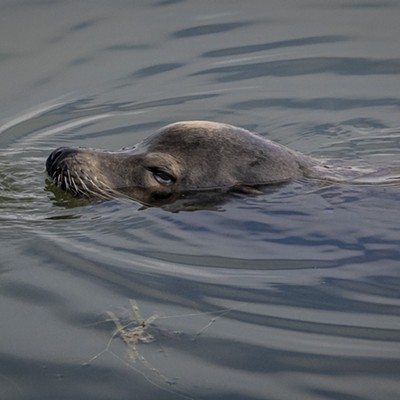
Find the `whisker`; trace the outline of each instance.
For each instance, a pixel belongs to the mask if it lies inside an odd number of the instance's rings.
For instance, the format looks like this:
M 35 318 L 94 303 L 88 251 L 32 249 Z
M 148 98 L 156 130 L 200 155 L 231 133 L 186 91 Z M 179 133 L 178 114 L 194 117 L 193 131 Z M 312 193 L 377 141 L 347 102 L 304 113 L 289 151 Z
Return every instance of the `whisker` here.
M 80 191 L 77 186 L 74 179 L 72 177 L 71 179 L 71 183 L 72 183 L 75 190 L 76 194 L 79 194 L 80 192 Z
M 69 191 L 69 185 L 68 180 L 66 176 L 64 176 L 64 182 L 66 190 Z
M 117 196 L 124 198 L 129 199 L 129 196 L 123 194 L 114 189 L 110 188 L 94 174 L 93 177 L 87 175 L 87 171 L 80 169 L 77 171 L 72 171 L 64 164 L 57 167 L 52 173 L 51 178 L 55 186 L 56 186 L 75 195 L 84 196 L 89 198 L 93 197 L 96 198 L 109 199 Z
M 86 184 L 85 183 L 81 178 L 81 177 L 78 176 L 79 181 L 84 189 L 89 192 L 90 191 Z

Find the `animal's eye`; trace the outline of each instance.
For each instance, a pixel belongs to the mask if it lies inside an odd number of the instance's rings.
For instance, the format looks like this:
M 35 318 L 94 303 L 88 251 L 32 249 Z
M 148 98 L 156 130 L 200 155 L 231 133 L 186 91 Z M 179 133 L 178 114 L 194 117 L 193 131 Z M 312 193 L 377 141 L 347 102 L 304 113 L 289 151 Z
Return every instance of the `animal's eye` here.
M 176 179 L 168 173 L 164 171 L 157 168 L 150 168 L 150 170 L 153 174 L 154 178 L 161 184 L 166 185 L 170 185 L 174 183 Z

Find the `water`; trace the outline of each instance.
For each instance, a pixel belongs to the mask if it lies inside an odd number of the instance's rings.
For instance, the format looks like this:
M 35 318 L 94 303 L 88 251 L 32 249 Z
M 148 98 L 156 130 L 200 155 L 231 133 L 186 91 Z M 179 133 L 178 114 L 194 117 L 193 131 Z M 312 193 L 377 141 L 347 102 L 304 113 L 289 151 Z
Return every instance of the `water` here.
M 364 168 L 399 170 L 400 136 L 399 116 L 400 62 L 398 47 L 400 6 L 396 2 L 314 1 L 254 2 L 223 1 L 87 2 L 3 1 L 1 5 L 0 104 L 0 310 L 2 319 L 0 349 L 0 399 L 180 399 L 395 399 L 400 397 L 400 361 L 399 184 L 372 180 L 370 185 L 330 185 L 298 181 L 256 197 L 237 197 L 212 209 L 173 213 L 159 208 L 143 209 L 137 202 L 124 200 L 90 203 L 51 192 L 46 181 L 43 162 L 55 147 L 70 145 L 115 149 L 136 143 L 167 123 L 190 119 L 218 120 L 247 128 L 310 155 L 336 159 Z M 108 311 L 132 328 L 139 326 L 129 312 L 134 299 L 145 322 L 141 338 L 154 337 L 150 343 L 134 342 L 131 352 L 116 332 Z

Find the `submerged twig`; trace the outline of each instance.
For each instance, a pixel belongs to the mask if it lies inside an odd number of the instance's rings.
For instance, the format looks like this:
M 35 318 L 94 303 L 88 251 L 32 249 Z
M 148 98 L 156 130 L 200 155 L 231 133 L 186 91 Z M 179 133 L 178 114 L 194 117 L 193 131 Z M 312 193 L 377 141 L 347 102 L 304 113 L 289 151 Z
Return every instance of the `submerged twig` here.
M 109 353 L 128 367 L 134 370 L 144 377 L 150 384 L 162 390 L 176 395 L 181 398 L 189 400 L 193 400 L 193 398 L 187 394 L 176 391 L 164 386 L 163 384 L 172 385 L 174 381 L 166 377 L 158 370 L 154 367 L 137 351 L 137 343 L 150 343 L 154 340 L 154 336 L 148 332 L 148 328 L 158 318 L 157 314 L 143 320 L 137 305 L 134 301 L 130 300 L 131 310 L 128 323 L 124 325 L 114 312 L 106 312 L 110 319 L 115 324 L 116 328 L 108 342 L 107 347 L 82 365 L 88 365 L 105 353 Z M 116 336 L 120 336 L 128 348 L 129 355 L 131 359 L 132 363 L 128 363 L 110 349 L 112 342 Z M 141 362 L 145 368 L 157 375 L 163 381 L 160 383 L 156 382 L 143 372 L 133 365 L 137 360 Z
M 127 325 L 123 325 L 118 317 L 112 312 L 107 312 L 107 313 L 116 326 L 116 331 L 113 336 L 119 335 L 126 344 L 132 361 L 139 359 L 143 362 L 145 361 L 143 357 L 139 356 L 137 349 L 138 342 L 147 343 L 151 343 L 155 338 L 147 331 L 152 322 L 153 322 L 157 319 L 157 315 L 154 315 L 146 319 L 143 319 L 139 311 L 137 304 L 130 299 L 131 309 L 131 320 Z M 137 325 L 132 327 L 132 324 L 136 324 Z
M 130 308 L 126 324 L 113 311 L 106 312 L 109 317 L 108 321 L 112 321 L 116 328 L 104 349 L 84 363 L 83 365 L 88 365 L 105 353 L 109 353 L 128 367 L 134 370 L 140 374 L 151 384 L 162 390 L 175 394 L 179 397 L 191 400 L 193 400 L 191 396 L 185 393 L 176 391 L 164 386 L 165 384 L 172 385 L 174 381 L 166 377 L 158 370 L 149 363 L 138 351 L 137 347 L 138 343 L 142 343 L 147 344 L 152 342 L 156 339 L 148 330 L 156 319 L 165 319 L 211 315 L 213 316 L 206 325 L 195 334 L 193 340 L 195 340 L 215 322 L 226 314 L 236 309 L 243 307 L 244 303 L 232 308 L 206 312 L 199 312 L 169 316 L 163 316 L 153 315 L 146 319 L 143 318 L 135 301 L 130 300 Z M 127 362 L 111 350 L 111 345 L 113 341 L 118 335 L 128 347 L 128 351 L 131 362 Z M 144 367 L 158 376 L 163 382 L 156 382 L 144 372 L 133 366 L 138 360 Z

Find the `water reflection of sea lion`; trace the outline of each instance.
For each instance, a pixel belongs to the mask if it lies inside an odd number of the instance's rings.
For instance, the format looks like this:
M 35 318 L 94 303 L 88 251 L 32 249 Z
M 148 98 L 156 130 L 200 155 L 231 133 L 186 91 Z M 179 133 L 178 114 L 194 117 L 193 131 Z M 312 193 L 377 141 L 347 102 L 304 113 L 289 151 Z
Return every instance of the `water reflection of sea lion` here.
M 148 205 L 168 203 L 188 194 L 208 191 L 253 193 L 261 186 L 286 182 L 305 176 L 313 175 L 319 163 L 311 158 L 243 129 L 226 124 L 203 121 L 177 122 L 167 126 L 134 147 L 114 152 L 81 148 L 60 148 L 51 153 L 46 162 L 46 169 L 54 184 L 76 195 L 107 198 L 120 195 L 126 195 Z

